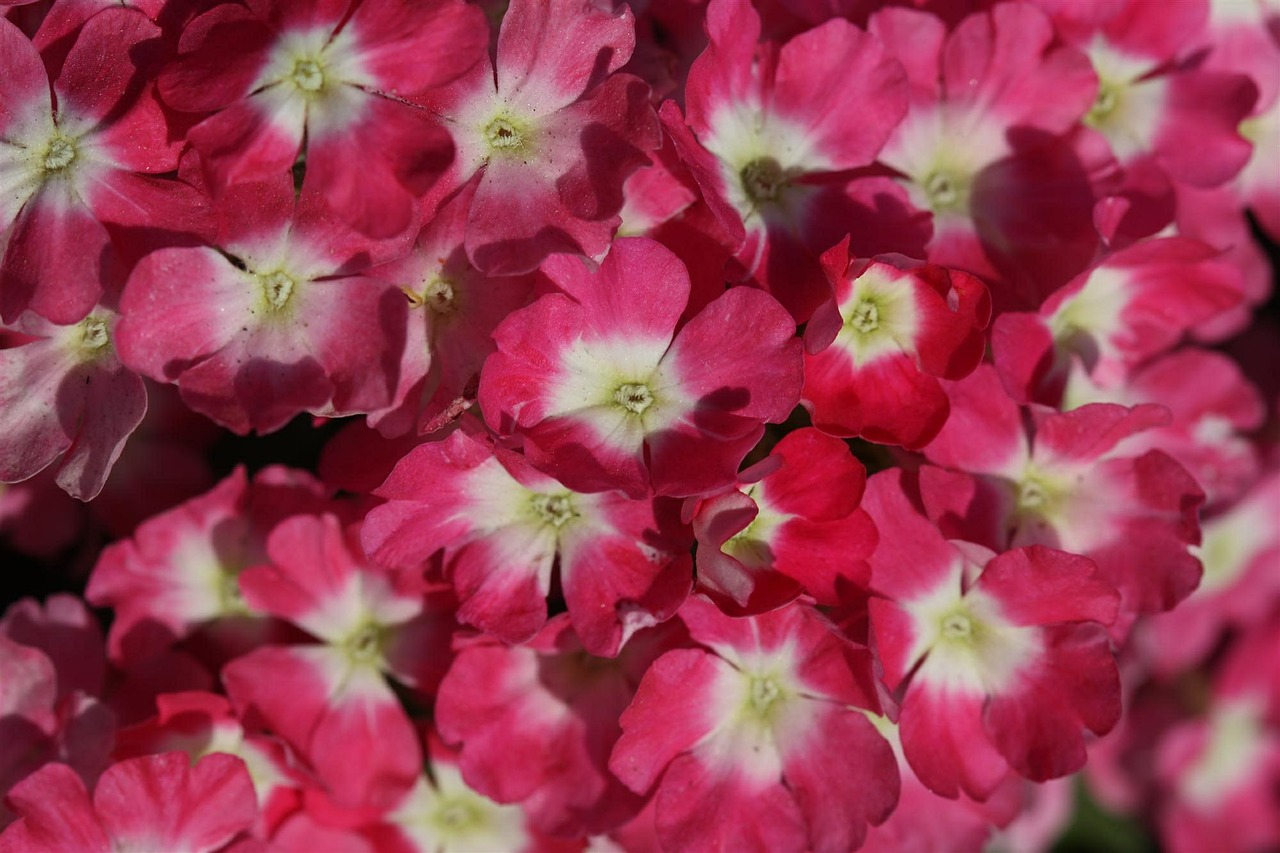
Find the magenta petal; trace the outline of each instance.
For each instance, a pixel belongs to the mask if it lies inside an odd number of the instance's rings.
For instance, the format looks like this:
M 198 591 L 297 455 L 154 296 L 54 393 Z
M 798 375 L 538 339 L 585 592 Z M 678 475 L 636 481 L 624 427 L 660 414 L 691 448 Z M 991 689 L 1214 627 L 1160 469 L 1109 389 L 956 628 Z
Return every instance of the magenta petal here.
M 1104 735 L 1121 716 L 1119 677 L 1106 630 L 1100 625 L 1084 623 L 1055 626 L 1045 636 L 1050 649 L 1043 669 L 1025 675 L 1009 692 L 992 697 L 983 721 L 989 736 L 1014 769 L 1035 782 L 1067 775 L 1082 767 L 1087 759 L 1081 725 Z
M 154 848 L 210 851 L 218 849 L 251 825 L 257 813 L 257 798 L 243 759 L 222 753 L 209 754 L 193 765 L 186 752 L 168 752 L 123 761 L 106 770 L 94 791 L 94 804 L 114 842 L 123 849 Z
M 1016 625 L 1046 625 L 1055 623 L 1089 621 L 1108 625 L 1115 621 L 1119 598 L 1112 586 L 1097 578 L 1097 566 L 1088 558 L 1040 546 L 1012 550 L 999 555 L 985 566 L 976 586 L 999 601 L 1002 615 Z
M 810 845 L 814 851 L 853 851 L 862 844 L 867 823 L 879 824 L 887 818 L 897 804 L 900 784 L 897 761 L 889 744 L 863 714 L 830 703 L 804 700 L 810 714 L 785 717 L 778 733 L 778 748 L 783 757 L 783 775 L 787 788 L 794 796 L 809 827 Z
M 452 579 L 458 592 L 460 604 L 457 619 L 511 643 L 527 642 L 545 623 L 547 613 L 546 596 L 549 589 L 551 563 L 555 556 L 554 547 L 548 548 L 547 537 L 536 529 L 512 526 L 463 547 L 451 561 Z
M 0 100 L 0 138 L 7 138 L 11 132 L 11 125 L 20 117 L 26 117 L 31 111 L 47 117 L 52 111 L 49 81 L 39 55 L 27 37 L 11 22 L 0 16 L 0 79 L 4 80 L 4 92 Z M 0 230 L 7 223 L 0 219 Z
M 305 754 L 309 747 L 313 732 L 329 706 L 330 694 L 336 689 L 329 671 L 341 653 L 329 648 L 310 645 L 288 647 L 268 646 L 257 649 L 228 663 L 223 669 L 222 678 L 226 691 L 247 725 L 260 725 L 269 729 Z
M 141 423 L 147 411 L 147 393 L 141 377 L 121 365 L 111 356 L 111 363 L 84 369 L 83 383 L 75 372 L 66 379 L 67 385 L 84 394 L 83 417 L 73 443 L 66 453 L 57 473 L 57 483 L 70 494 L 82 500 L 89 500 L 97 496 L 124 447 L 125 441 Z
M 630 9 L 623 6 L 614 14 L 592 6 L 585 7 L 577 0 L 513 0 L 503 17 L 497 49 L 497 84 L 500 95 L 533 105 L 535 112 L 550 113 L 571 103 L 629 60 L 635 43 L 635 25 Z
M 0 351 L 0 423 L 3 427 L 5 441 L 0 447 L 0 482 L 17 482 L 27 479 L 45 468 L 72 443 L 75 426 L 82 409 L 78 401 L 67 401 L 65 417 L 60 417 L 58 402 L 59 391 L 66 376 L 74 372 L 74 364 L 57 338 L 34 341 L 25 345 Z
M 664 359 L 664 367 L 670 361 L 683 395 L 699 402 L 699 406 L 774 423 L 784 421 L 798 403 L 803 375 L 802 344 L 796 336 L 795 321 L 773 297 L 753 288 L 736 286 L 708 305 L 681 329 Z
M 36 850 L 52 853 L 108 853 L 116 848 L 98 820 L 82 780 L 66 764 L 50 763 L 41 768 L 18 784 L 8 795 L 8 804 L 23 818 L 0 833 L 0 853 L 29 853 Z
M 215 186 L 221 188 L 236 183 L 271 179 L 288 170 L 293 164 L 303 140 L 304 128 L 303 123 L 288 115 L 288 107 L 280 107 L 278 117 L 268 91 L 236 103 L 200 123 L 188 133 L 188 139 L 201 155 L 205 171 Z
M 901 65 L 885 51 L 878 39 L 837 18 L 789 40 L 779 52 L 770 109 L 803 127 L 806 138 L 830 160 L 832 172 L 869 164 L 907 111 L 907 80 Z
M 688 271 L 677 256 L 664 246 L 652 240 L 639 238 L 620 238 L 613 243 L 609 255 L 594 272 L 576 258 L 551 257 L 544 264 L 541 271 L 557 286 L 585 309 L 575 323 L 578 328 L 589 329 L 602 339 L 622 333 L 635 338 L 670 338 L 689 298 L 690 286 Z
M 382 97 L 360 95 L 363 105 L 362 120 L 345 127 L 313 132 L 307 143 L 307 166 L 304 191 L 322 195 L 332 209 L 332 214 L 360 233 L 377 238 L 388 238 L 403 234 L 408 227 L 418 224 L 414 196 L 427 190 L 448 164 L 453 150 L 446 133 L 417 109 Z
M 359 5 L 344 29 L 353 34 L 359 46 L 361 67 L 373 77 L 379 90 L 406 97 L 449 83 L 472 68 L 483 57 L 489 41 L 489 31 L 480 8 L 458 0 L 441 0 L 425 3 L 414 0 L 385 0 L 380 3 Z
M 620 535 L 591 532 L 576 548 L 563 547 L 560 569 L 565 598 L 574 627 L 588 652 L 613 657 L 629 634 L 638 628 L 671 618 L 691 589 L 692 565 L 690 555 L 659 550 L 630 531 L 619 531 Z M 640 537 L 649 538 L 652 530 L 638 531 Z
M 961 791 L 975 799 L 986 800 L 1008 773 L 1008 764 L 992 744 L 983 728 L 983 711 L 987 701 L 985 696 L 943 692 L 927 684 L 912 686 L 903 705 L 900 724 L 904 753 L 915 774 L 926 787 L 943 797 L 956 798 Z
M 191 21 L 183 30 L 178 47 L 180 55 L 159 74 L 158 85 L 164 101 L 177 109 L 190 112 L 201 112 L 219 109 L 243 97 L 261 73 L 266 63 L 265 53 L 272 37 L 271 30 L 240 5 L 221 4 Z
M 645 674 L 634 699 L 619 721 L 623 732 L 610 758 L 609 768 L 624 784 L 637 793 L 645 793 L 652 787 L 669 763 L 699 742 L 720 723 L 712 716 L 708 693 L 727 663 L 700 649 L 679 649 L 668 652 L 656 660 Z
M 160 382 L 173 382 L 186 368 L 223 348 L 240 330 L 240 318 L 248 315 L 252 296 L 245 275 L 212 249 L 178 249 L 159 250 L 143 259 L 133 271 L 121 300 L 122 318 L 117 328 L 117 344 L 122 361 L 132 368 Z
M 120 365 L 108 343 L 99 344 L 99 349 L 87 349 L 82 340 L 86 332 L 79 326 L 61 329 L 52 326 L 53 336 L 0 352 L 0 422 L 9 438 L 0 454 L 0 482 L 15 482 L 31 477 L 65 452 L 56 482 L 73 496 L 88 501 L 99 493 L 128 436 L 137 428 L 146 411 L 146 392 L 140 377 Z M 110 318 L 97 319 L 102 336 L 111 337 Z
M 721 850 L 766 853 L 807 849 L 804 819 L 793 795 L 775 779 L 762 781 L 751 777 L 739 764 L 715 765 L 696 754 L 685 754 L 673 761 L 656 796 L 656 819 L 658 835 L 664 850 L 695 851 Z M 706 807 L 706 803 L 717 803 L 714 812 Z
M 775 447 L 771 455 L 781 456 L 784 465 L 762 481 L 762 486 L 770 504 L 787 513 L 803 516 L 813 521 L 831 521 L 846 517 L 857 508 L 865 488 L 866 472 L 862 464 L 850 451 L 845 442 L 812 428 L 802 428 L 786 435 Z
M 377 673 L 362 670 L 349 676 L 335 694 L 328 697 L 328 704 L 313 733 L 308 756 L 316 771 L 339 802 L 353 806 L 368 805 L 377 808 L 386 808 L 401 800 L 422 773 L 423 761 L 416 734 L 398 699 Z
M 72 116 L 76 122 L 96 126 L 105 134 L 104 140 L 121 149 L 122 160 L 131 166 L 148 167 L 147 171 L 167 171 L 177 166 L 177 146 L 169 143 L 165 119 L 148 86 L 141 86 L 140 65 L 145 62 L 150 48 L 159 43 L 160 29 L 143 14 L 135 9 L 107 8 L 85 22 L 53 85 L 61 114 Z
M 47 186 L 29 201 L 15 221 L 0 268 L 0 315 L 7 324 L 28 308 L 54 323 L 71 324 L 82 320 L 98 301 L 103 291 L 111 264 L 110 242 L 106 230 L 81 201 Z

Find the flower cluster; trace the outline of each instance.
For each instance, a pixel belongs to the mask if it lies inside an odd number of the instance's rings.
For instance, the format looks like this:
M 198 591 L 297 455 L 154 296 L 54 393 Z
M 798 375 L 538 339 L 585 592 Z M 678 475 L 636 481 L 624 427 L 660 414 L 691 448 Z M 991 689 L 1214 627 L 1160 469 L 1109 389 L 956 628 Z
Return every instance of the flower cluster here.
M 640 0 L 0 0 L 0 545 L 34 580 L 0 619 L 0 850 L 427 851 L 500 850 L 789 851 L 1041 849 L 1071 818 L 1069 777 L 1081 770 L 1098 803 L 1142 817 L 1171 850 L 1262 851 L 1280 846 L 1280 349 L 1271 287 L 1280 227 L 1280 7 L 1271 0 Z

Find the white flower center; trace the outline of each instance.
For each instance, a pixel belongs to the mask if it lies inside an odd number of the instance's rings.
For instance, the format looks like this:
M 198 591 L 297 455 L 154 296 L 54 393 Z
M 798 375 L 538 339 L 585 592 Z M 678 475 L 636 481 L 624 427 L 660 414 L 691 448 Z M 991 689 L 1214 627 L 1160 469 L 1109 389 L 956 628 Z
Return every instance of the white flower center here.
M 295 62 L 290 77 L 297 87 L 305 92 L 312 93 L 320 91 L 324 87 L 325 79 L 322 65 L 314 59 L 300 59 Z
M 577 516 L 571 497 L 567 494 L 556 494 L 552 495 L 538 494 L 532 497 L 530 502 L 535 512 L 544 523 L 559 528 L 572 519 Z
M 654 400 L 652 393 L 646 385 L 637 383 L 626 383 L 619 386 L 615 391 L 613 398 L 616 404 L 634 414 L 642 414 L 653 404 Z
M 290 299 L 296 285 L 295 280 L 285 272 L 279 270 L 259 276 L 265 298 L 273 310 L 281 310 Z
M 972 621 L 966 613 L 953 613 L 946 616 L 942 621 L 941 632 L 944 637 L 950 640 L 961 640 L 969 638 L 973 634 L 974 630 Z
M 81 348 L 89 352 L 94 352 L 103 348 L 109 343 L 109 337 L 106 320 L 92 316 L 81 322 Z
M 58 172 L 67 168 L 76 158 L 76 148 L 71 140 L 62 136 L 57 136 L 50 142 L 43 159 L 43 166 L 47 172 Z
M 365 624 L 348 636 L 342 645 L 351 659 L 360 663 L 371 664 L 377 662 L 381 656 L 382 644 L 382 631 L 379 625 L 372 624 Z
M 948 173 L 937 171 L 928 175 L 923 182 L 923 188 L 930 202 L 931 208 L 936 211 L 948 210 L 957 207 L 961 199 L 961 191 L 957 179 Z
M 776 201 L 788 182 L 786 172 L 774 157 L 761 157 L 747 163 L 740 171 L 740 177 L 745 194 L 756 205 Z
M 451 283 L 443 279 L 436 278 L 423 290 L 422 301 L 436 314 L 449 314 L 454 310 L 456 293 Z
M 880 323 L 879 309 L 875 302 L 870 300 L 863 300 L 856 305 L 849 318 L 848 324 L 861 333 L 868 334 L 878 330 Z
M 485 823 L 485 815 L 483 810 L 479 808 L 477 803 L 469 799 L 457 798 L 442 799 L 434 815 L 435 823 L 448 833 L 460 832 L 480 827 Z
M 491 120 L 485 127 L 482 132 L 491 154 L 518 154 L 524 151 L 532 141 L 532 130 L 524 123 L 508 115 L 499 115 Z

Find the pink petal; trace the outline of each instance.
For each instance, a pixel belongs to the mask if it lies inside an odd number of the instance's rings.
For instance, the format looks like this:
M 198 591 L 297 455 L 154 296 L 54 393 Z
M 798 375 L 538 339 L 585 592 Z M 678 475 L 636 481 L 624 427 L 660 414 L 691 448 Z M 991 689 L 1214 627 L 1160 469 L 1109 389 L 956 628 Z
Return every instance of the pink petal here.
M 166 753 L 125 760 L 106 770 L 94 791 L 94 805 L 114 842 L 120 845 L 206 851 L 216 850 L 250 827 L 257 813 L 257 798 L 244 762 L 239 757 L 218 753 L 208 755 L 193 765 L 185 752 Z
M 515 99 L 539 113 L 550 113 L 571 103 L 628 61 L 634 48 L 635 28 L 630 8 L 621 8 L 615 14 L 593 7 L 584 7 L 575 0 L 513 0 L 502 20 L 497 51 L 497 90 L 504 98 Z
M 652 664 L 640 684 L 635 697 L 619 720 L 623 733 L 610 757 L 609 768 L 624 784 L 637 793 L 649 792 L 669 763 L 682 753 L 692 748 L 721 723 L 712 717 L 712 704 L 705 696 L 726 664 L 704 650 L 678 649 L 666 653 Z
M 458 0 L 440 0 L 427 4 L 402 0 L 359 6 L 344 27 L 358 42 L 360 65 L 377 83 L 377 88 L 400 97 L 408 97 L 428 89 L 446 84 L 463 74 L 482 59 L 489 42 L 489 30 L 480 9 Z
M 170 140 L 164 115 L 149 86 L 139 86 L 147 53 L 159 44 L 160 29 L 136 9 L 109 9 L 88 19 L 80 31 L 54 83 L 60 113 L 87 127 L 96 127 L 95 139 L 107 147 L 105 154 L 126 168 L 159 173 L 175 169 L 180 146 Z
M 993 745 L 983 727 L 983 713 L 987 697 L 939 690 L 931 685 L 922 683 L 911 688 L 904 702 L 900 724 L 904 753 L 912 769 L 923 784 L 939 795 L 955 799 L 961 791 L 977 800 L 986 800 L 1008 773 L 1009 765 Z
M 81 201 L 57 187 L 45 187 L 26 204 L 14 223 L 0 269 L 0 312 L 7 323 L 13 322 L 22 311 L 29 309 L 54 323 L 71 324 L 82 320 L 98 301 L 105 287 L 111 264 L 110 240 L 104 228 Z
M 262 71 L 273 34 L 246 9 L 238 5 L 222 4 L 194 19 L 183 29 L 178 46 L 179 56 L 160 72 L 158 85 L 164 101 L 175 108 L 190 112 L 214 111 L 246 96 Z
M 49 81 L 40 57 L 27 37 L 10 21 L 0 16 L 0 79 L 5 80 L 5 95 L 0 100 L 0 139 L 12 135 L 14 123 L 32 114 L 47 116 L 52 113 Z M 0 219 L 0 227 L 8 224 Z
M 899 785 L 897 761 L 890 746 L 864 715 L 830 703 L 803 700 L 810 713 L 806 719 L 798 715 L 784 715 L 776 736 L 783 763 L 783 777 L 787 788 L 795 798 L 809 828 L 810 847 L 816 851 L 852 851 L 861 845 L 868 823 L 878 824 L 887 818 L 897 804 Z M 846 760 L 853 755 L 860 757 L 855 763 Z
M 1105 629 L 1095 624 L 1062 625 L 1048 632 L 1049 653 L 1042 668 L 1023 677 L 1008 694 L 993 696 L 984 716 L 984 725 L 991 739 L 1017 772 L 1036 782 L 1059 777 L 1076 771 L 1087 761 L 1081 725 L 1099 734 L 1106 734 L 1120 717 L 1119 677 Z
M 64 764 L 50 763 L 30 775 L 9 792 L 8 803 L 22 818 L 0 833 L 0 850 L 4 853 L 27 853 L 38 850 L 54 853 L 91 853 L 96 850 L 105 853 L 114 850 L 112 841 L 98 819 L 83 783 L 76 773 Z
M 832 171 L 854 168 L 871 162 L 907 111 L 907 82 L 902 68 L 884 49 L 878 40 L 843 20 L 835 19 L 805 32 L 787 42 L 779 52 L 770 108 L 773 112 L 802 127 L 805 137 L 829 159 Z

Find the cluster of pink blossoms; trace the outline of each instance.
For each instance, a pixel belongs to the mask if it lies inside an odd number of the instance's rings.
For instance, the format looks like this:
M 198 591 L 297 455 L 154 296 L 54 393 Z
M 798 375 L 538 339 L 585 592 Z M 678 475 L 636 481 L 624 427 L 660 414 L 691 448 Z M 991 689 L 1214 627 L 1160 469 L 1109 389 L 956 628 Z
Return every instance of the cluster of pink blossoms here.
M 1142 818 L 1171 851 L 1265 851 L 1280 847 L 1280 334 L 1271 294 L 1280 219 L 1280 5 L 1271 0 L 241 0 L 0 0 L 0 482 L 2 560 L 43 576 L 0 617 L 0 851 L 945 851 L 1042 849 L 1068 824 L 1077 770 L 1098 803 Z

